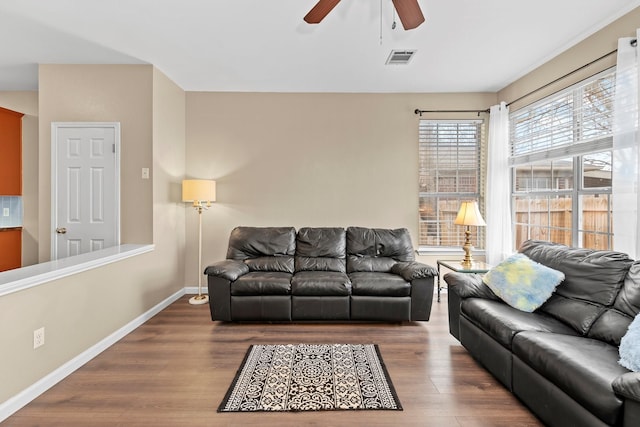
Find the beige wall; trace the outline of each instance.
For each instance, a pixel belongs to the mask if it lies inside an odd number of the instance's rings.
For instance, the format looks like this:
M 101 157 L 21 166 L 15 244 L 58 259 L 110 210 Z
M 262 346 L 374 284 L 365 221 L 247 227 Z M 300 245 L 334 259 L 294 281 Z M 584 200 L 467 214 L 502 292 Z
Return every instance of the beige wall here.
M 414 114 L 414 109 L 485 109 L 496 103 L 495 94 L 336 94 L 200 93 L 188 92 L 187 100 L 187 174 L 194 178 L 212 178 L 217 180 L 218 201 L 203 217 L 203 264 L 225 258 L 229 232 L 237 225 L 264 226 L 330 226 L 405 227 L 409 229 L 416 244 L 418 223 L 418 174 L 417 145 L 419 116 Z M 187 212 L 187 284 L 197 284 L 197 214 Z
M 38 134 L 38 93 L 34 91 L 18 91 L 14 92 L 0 92 L 0 106 L 25 114 L 22 120 L 22 176 L 23 222 L 22 245 L 22 265 L 26 266 L 38 263 L 38 236 L 39 232 L 38 211 L 38 181 L 39 177 L 38 162 L 38 149 L 39 145 Z
M 510 103 L 526 94 L 551 82 L 617 49 L 618 38 L 625 37 L 635 37 L 636 29 L 640 27 L 640 6 L 591 36 L 587 38 L 501 90 L 498 94 L 498 100 Z M 511 112 L 535 101 L 567 87 L 577 82 L 615 65 L 616 57 L 614 52 L 605 58 L 556 83 L 521 100 L 510 106 Z
M 175 290 L 184 287 L 185 216 L 185 205 L 181 201 L 181 182 L 185 173 L 185 136 L 186 132 L 185 109 L 185 92 L 155 68 L 153 74 L 153 166 L 152 170 L 153 190 L 153 241 L 156 246 L 156 255 L 164 264 L 157 273 L 159 281 L 168 283 Z M 162 277 L 168 269 L 172 273 L 166 278 Z
M 66 121 L 119 121 L 122 125 L 122 171 L 123 225 L 123 235 L 130 241 L 136 239 L 150 243 L 153 235 L 155 251 L 12 294 L 0 297 L 0 311 L 3 325 L 0 329 L 0 345 L 3 362 L 0 366 L 0 402 L 16 394 L 119 329 L 184 287 L 184 206 L 176 201 L 176 186 L 185 175 L 185 93 L 158 71 L 149 66 L 46 66 L 42 68 L 40 116 L 41 139 L 40 156 L 48 158 L 49 123 L 53 120 Z M 43 326 L 46 332 L 45 345 L 37 350 L 32 349 L 33 330 Z M 140 168 L 144 165 L 152 168 L 152 179 L 141 183 Z M 89 81 L 100 89 L 90 89 Z
M 51 160 L 51 122 L 93 121 L 102 122 L 121 122 L 121 243 L 151 243 L 153 239 L 152 218 L 152 180 L 141 180 L 141 168 L 146 167 L 151 168 L 152 156 L 152 113 L 153 67 L 149 65 L 40 65 L 39 71 L 40 139 L 39 186 L 40 262 L 50 259 L 51 223 L 51 186 L 50 182 Z

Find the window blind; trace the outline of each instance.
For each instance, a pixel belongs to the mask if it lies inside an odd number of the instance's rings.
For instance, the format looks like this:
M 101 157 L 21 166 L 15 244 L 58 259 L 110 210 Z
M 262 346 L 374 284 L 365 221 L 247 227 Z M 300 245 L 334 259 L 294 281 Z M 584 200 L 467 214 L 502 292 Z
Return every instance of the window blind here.
M 559 159 L 596 151 L 606 150 L 612 148 L 613 118 L 613 105 L 615 89 L 615 71 L 608 70 L 592 78 L 588 81 L 579 83 L 529 106 L 523 108 L 512 113 L 510 119 L 510 153 L 512 165 L 528 163 L 537 161 Z
M 481 180 L 481 147 L 483 139 L 483 120 L 419 120 L 419 180 L 420 202 L 420 246 L 460 246 L 464 238 L 463 228 L 453 225 L 461 200 L 479 200 Z M 476 247 L 484 247 L 483 243 L 478 241 Z

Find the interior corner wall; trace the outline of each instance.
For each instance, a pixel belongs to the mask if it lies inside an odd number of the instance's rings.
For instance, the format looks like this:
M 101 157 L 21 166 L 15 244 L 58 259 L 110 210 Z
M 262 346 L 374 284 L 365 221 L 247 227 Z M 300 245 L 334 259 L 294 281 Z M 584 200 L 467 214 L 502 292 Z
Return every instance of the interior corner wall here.
M 23 212 L 22 253 L 22 265 L 26 266 L 38 263 L 38 237 L 39 233 L 38 210 L 38 180 L 39 176 L 38 163 L 38 149 L 39 145 L 38 134 L 38 91 L 6 91 L 0 93 L 0 106 L 24 114 L 22 121 L 22 190 Z
M 153 65 L 52 65 L 48 64 L 39 66 L 39 131 L 40 137 L 39 164 L 40 178 L 39 183 L 40 261 L 50 260 L 51 242 L 51 122 L 120 122 L 121 128 L 121 189 L 121 243 L 153 243 L 152 180 L 141 180 L 141 169 L 152 167 L 152 103 Z
M 561 77 L 578 69 L 617 49 L 618 39 L 622 37 L 635 37 L 636 29 L 640 27 L 640 6 L 563 52 L 498 92 L 498 100 L 510 103 L 531 92 L 536 92 L 510 105 L 511 112 L 552 94 L 611 67 L 616 64 L 616 57 L 614 53 L 565 78 Z M 535 91 L 557 79 L 561 80 L 539 91 Z
M 181 192 L 181 182 L 185 174 L 186 129 L 185 110 L 186 97 L 185 92 L 161 72 L 154 67 L 153 80 L 153 166 L 151 173 L 153 182 L 153 215 L 154 219 L 153 240 L 159 254 L 164 261 L 164 269 L 171 267 L 174 277 L 180 278 L 175 281 L 176 289 L 184 286 L 185 218 L 185 205 L 182 201 Z
M 203 213 L 203 265 L 225 258 L 229 232 L 236 226 L 357 226 L 390 228 L 407 227 L 417 245 L 418 227 L 418 117 L 414 109 L 485 109 L 496 103 L 496 94 L 368 94 L 322 93 L 232 93 L 187 92 L 187 175 L 192 178 L 209 178 L 217 180 L 217 201 L 210 210 Z M 197 216 L 187 214 L 187 285 L 197 283 Z M 450 114 L 444 116 L 427 115 L 423 118 L 452 118 Z M 465 116 L 476 119 L 477 114 Z

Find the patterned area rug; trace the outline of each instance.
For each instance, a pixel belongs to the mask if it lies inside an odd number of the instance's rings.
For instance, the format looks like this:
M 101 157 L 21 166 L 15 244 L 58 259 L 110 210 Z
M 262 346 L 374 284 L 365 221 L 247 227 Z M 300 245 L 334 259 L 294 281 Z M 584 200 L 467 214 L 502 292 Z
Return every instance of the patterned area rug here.
M 290 345 L 254 345 L 250 347 L 240 368 L 224 399 L 218 408 L 219 412 L 264 411 L 347 410 L 368 409 L 403 410 L 382 360 L 376 344 L 322 344 L 318 345 L 302 344 Z

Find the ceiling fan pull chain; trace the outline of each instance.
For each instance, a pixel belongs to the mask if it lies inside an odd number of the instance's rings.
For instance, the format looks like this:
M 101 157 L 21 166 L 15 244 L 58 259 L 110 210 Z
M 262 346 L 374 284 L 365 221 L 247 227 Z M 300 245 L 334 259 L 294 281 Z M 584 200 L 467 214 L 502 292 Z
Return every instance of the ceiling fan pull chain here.
M 379 33 L 380 45 L 384 44 L 383 43 L 383 34 L 382 36 L 383 31 L 382 14 L 383 4 L 383 0 L 380 0 L 380 35 Z
M 397 24 L 396 23 L 396 11 L 394 6 L 393 11 L 393 16 L 391 29 L 394 30 L 395 30 Z

